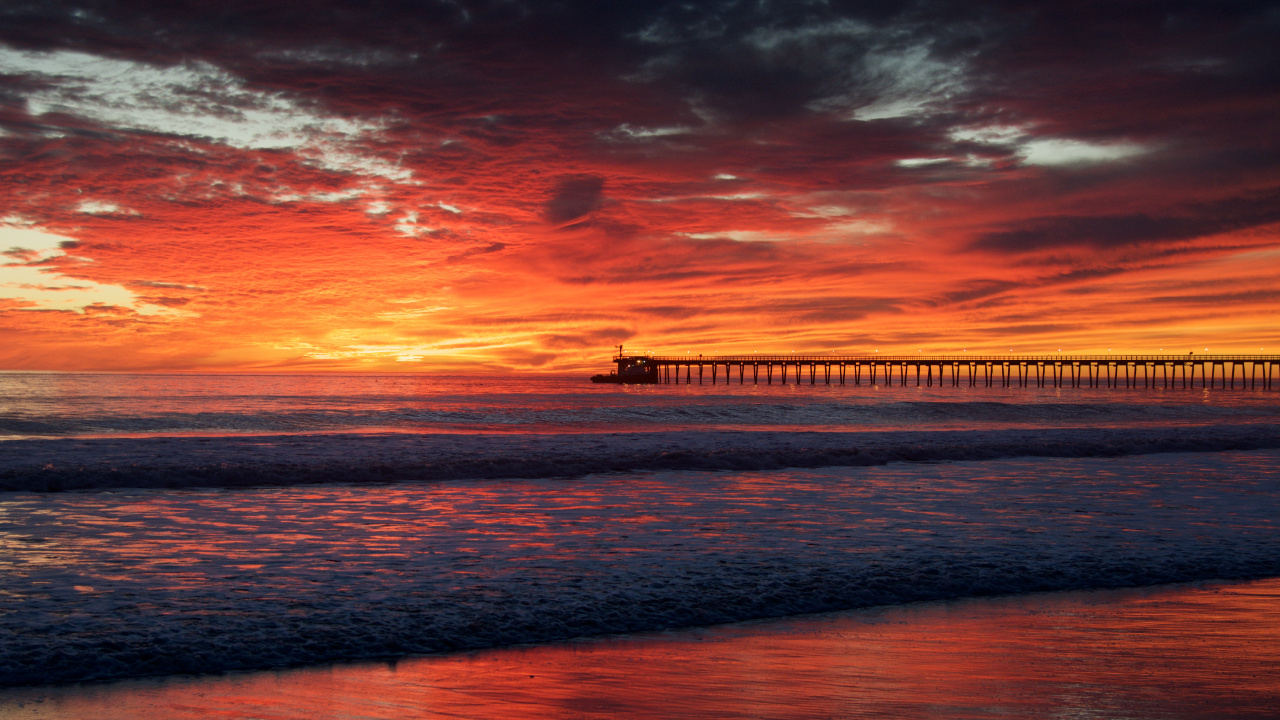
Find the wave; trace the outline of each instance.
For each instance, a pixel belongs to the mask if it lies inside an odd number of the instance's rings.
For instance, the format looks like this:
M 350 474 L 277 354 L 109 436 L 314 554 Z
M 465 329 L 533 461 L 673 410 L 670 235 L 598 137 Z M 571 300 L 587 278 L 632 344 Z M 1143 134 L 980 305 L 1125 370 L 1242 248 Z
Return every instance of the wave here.
M 100 499 L 82 495 L 30 500 L 20 526 L 30 549 L 17 555 L 40 559 L 7 576 L 0 625 L 0 685 L 76 682 L 121 677 L 226 671 L 454 651 L 612 633 L 639 632 L 950 598 L 1280 575 L 1280 537 L 1275 530 L 1280 453 L 1246 453 L 1226 458 L 1198 455 L 1106 461 L 1008 461 L 993 468 L 945 467 L 926 473 L 892 468 L 825 474 L 797 471 L 774 478 L 661 474 L 635 493 L 616 487 L 489 483 L 483 491 L 429 494 L 391 488 L 295 492 L 134 494 Z M 547 549 L 524 547 L 538 527 L 555 532 L 532 537 Z M 117 538 L 85 537 L 109 527 L 122 531 Z M 33 586 L 24 573 L 39 573 L 44 582 Z M 636 523 L 636 508 L 653 517 Z
M 885 428 L 918 426 L 1028 424 L 1119 424 L 1177 422 L 1207 422 L 1275 418 L 1274 406 L 1230 406 L 1172 403 L 1009 403 L 993 401 L 902 401 L 871 403 L 813 401 L 759 402 L 736 398 L 717 398 L 717 402 L 691 402 L 687 399 L 606 406 L 562 402 L 564 398 L 531 407 L 524 396 L 517 402 L 428 407 L 415 406 L 367 407 L 369 398 L 335 399 L 333 407 L 318 407 L 217 412 L 201 411 L 134 414 L 118 411 L 96 416 L 86 413 L 49 413 L 0 417 L 0 435 L 54 437 L 113 434 L 318 432 L 383 428 L 404 429 L 509 429 L 576 428 L 582 429 L 692 427 L 707 426 L 849 428 Z
M 461 593 L 440 595 L 427 604 L 406 599 L 379 600 L 337 610 L 299 615 L 296 607 L 277 602 L 274 619 L 243 617 L 229 607 L 183 626 L 160 622 L 150 628 L 123 628 L 128 637 L 81 637 L 62 643 L 47 635 L 10 633 L 0 653 L 0 686 L 56 684 L 145 676 L 238 671 L 461 651 L 521 644 L 553 642 L 594 635 L 647 632 L 906 603 L 1036 592 L 1130 587 L 1203 580 L 1247 579 L 1280 575 L 1280 557 L 1224 551 L 1199 553 L 1192 559 L 1132 557 L 1126 555 L 1061 557 L 1056 564 L 1035 563 L 1031 556 L 1015 555 L 996 561 L 969 562 L 943 557 L 933 562 L 896 563 L 887 561 L 868 568 L 794 568 L 785 563 L 760 563 L 737 577 L 694 576 L 690 581 L 651 583 L 632 577 L 601 587 L 556 593 L 491 593 L 483 599 Z
M 471 479 L 564 477 L 606 473 L 670 470 L 754 470 L 879 465 L 894 462 L 941 462 L 1034 456 L 1068 458 L 1280 448 L 1280 425 L 1265 423 L 1112 428 L 1107 427 L 941 431 L 800 432 L 714 430 L 556 434 L 352 434 L 233 437 L 181 437 L 18 440 L 0 444 L 0 490 L 51 491 L 132 487 L 202 487 L 270 486 L 318 483 L 414 482 Z

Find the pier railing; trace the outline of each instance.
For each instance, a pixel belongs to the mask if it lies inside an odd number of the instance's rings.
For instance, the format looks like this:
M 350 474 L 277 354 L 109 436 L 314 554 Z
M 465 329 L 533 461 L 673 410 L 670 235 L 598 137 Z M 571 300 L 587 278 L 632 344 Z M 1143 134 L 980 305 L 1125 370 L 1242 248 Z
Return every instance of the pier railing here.
M 1195 387 L 1198 373 L 1201 388 L 1235 388 L 1238 374 L 1242 387 L 1272 389 L 1280 385 L 1280 355 L 1171 355 L 1107 355 L 879 355 L 752 354 L 748 355 L 633 355 L 613 357 L 619 368 L 642 366 L 655 383 L 695 383 L 705 383 L 720 384 L 720 370 L 724 370 L 724 383 L 731 383 L 735 369 L 739 384 L 774 384 L 775 377 L 782 384 L 794 383 L 854 385 L 876 385 L 878 376 L 884 385 L 924 385 L 1028 387 Z

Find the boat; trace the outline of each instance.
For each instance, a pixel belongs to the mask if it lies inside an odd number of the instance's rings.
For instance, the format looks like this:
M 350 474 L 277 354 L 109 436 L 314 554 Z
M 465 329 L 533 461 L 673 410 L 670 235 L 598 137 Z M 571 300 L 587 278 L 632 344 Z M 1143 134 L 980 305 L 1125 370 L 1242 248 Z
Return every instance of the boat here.
M 657 377 L 656 370 L 651 372 L 644 365 L 640 364 L 624 368 L 620 371 L 612 371 L 607 374 L 598 374 L 590 378 L 592 383 L 640 384 L 650 384 L 657 383 Z
M 612 360 L 618 365 L 618 369 L 607 374 L 597 374 L 589 379 L 594 383 L 623 384 L 656 384 L 658 380 L 658 373 L 657 366 L 646 356 L 625 356 L 621 345 L 618 345 L 619 354 Z

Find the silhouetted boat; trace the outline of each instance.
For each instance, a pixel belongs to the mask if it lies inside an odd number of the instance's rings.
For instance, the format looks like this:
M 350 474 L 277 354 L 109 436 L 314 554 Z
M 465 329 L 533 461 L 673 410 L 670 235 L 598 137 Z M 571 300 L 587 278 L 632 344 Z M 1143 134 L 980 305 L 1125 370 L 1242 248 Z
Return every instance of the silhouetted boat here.
M 646 356 L 623 356 L 622 347 L 617 345 L 619 352 L 614 361 L 618 366 L 618 370 L 605 374 L 598 374 L 590 378 L 593 383 L 630 384 L 655 384 L 659 381 L 657 367 Z
M 619 372 L 615 371 L 607 374 L 598 374 L 590 378 L 593 383 L 642 384 L 657 384 L 657 375 L 656 370 L 650 371 L 642 364 L 625 368 Z

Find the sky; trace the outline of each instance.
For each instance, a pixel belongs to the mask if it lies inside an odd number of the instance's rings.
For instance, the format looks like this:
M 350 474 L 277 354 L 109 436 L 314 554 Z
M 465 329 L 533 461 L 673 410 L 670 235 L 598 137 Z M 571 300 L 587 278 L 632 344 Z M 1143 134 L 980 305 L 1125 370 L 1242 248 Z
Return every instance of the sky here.
M 539 2 L 440 0 L 145 2 L 14 0 L 0 8 L 0 369 L 140 371 L 572 371 L 607 368 L 612 346 L 662 353 L 1259 352 L 1280 346 L 1280 2 Z

